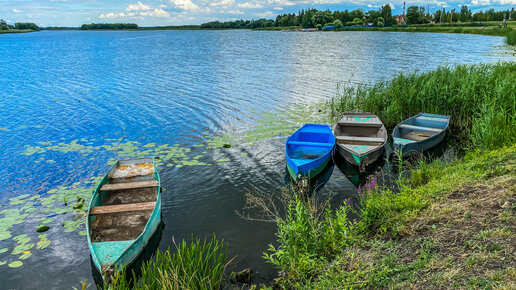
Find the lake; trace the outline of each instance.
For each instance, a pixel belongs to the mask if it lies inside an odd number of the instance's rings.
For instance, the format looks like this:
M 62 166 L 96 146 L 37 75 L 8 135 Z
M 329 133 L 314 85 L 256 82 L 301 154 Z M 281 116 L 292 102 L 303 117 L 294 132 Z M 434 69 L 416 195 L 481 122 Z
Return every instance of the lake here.
M 261 258 L 269 243 L 275 243 L 275 224 L 241 219 L 237 212 L 257 217 L 257 213 L 243 210 L 246 192 L 278 194 L 285 183 L 284 144 L 286 137 L 304 122 L 327 120 L 317 106 L 336 94 L 338 85 L 367 85 L 391 78 L 398 73 L 431 70 L 443 65 L 514 60 L 514 56 L 501 37 L 460 34 L 381 32 L 290 33 L 284 32 L 226 31 L 44 31 L 35 33 L 0 35 L 0 42 L 0 278 L 3 288 L 78 288 L 81 280 L 93 282 L 83 216 L 93 188 L 115 159 L 159 155 L 158 168 L 164 190 L 162 207 L 165 226 L 159 249 L 173 248 L 173 240 L 210 237 L 213 233 L 228 243 L 228 257 L 236 257 L 228 270 L 255 269 L 255 282 L 271 282 L 277 271 Z M 328 173 L 329 181 L 319 194 L 322 198 L 330 198 L 336 206 L 349 198 L 356 199 L 356 186 L 336 168 Z M 41 224 L 51 228 L 42 234 L 35 231 Z

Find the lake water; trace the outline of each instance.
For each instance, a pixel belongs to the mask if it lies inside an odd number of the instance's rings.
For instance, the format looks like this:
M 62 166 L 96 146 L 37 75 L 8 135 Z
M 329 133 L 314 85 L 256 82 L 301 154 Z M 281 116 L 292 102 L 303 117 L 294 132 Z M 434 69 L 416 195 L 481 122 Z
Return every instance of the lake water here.
M 357 32 L 327 33 L 301 33 L 234 31 L 123 31 L 118 32 L 45 31 L 37 33 L 0 35 L 0 288 L 38 288 L 42 289 L 79 287 L 81 279 L 93 283 L 89 255 L 82 219 L 81 198 L 88 201 L 97 178 L 104 175 L 113 159 L 143 156 L 160 156 L 159 169 L 163 188 L 163 218 L 165 225 L 160 245 L 161 250 L 173 246 L 172 237 L 176 240 L 210 237 L 214 233 L 229 244 L 227 256 L 236 258 L 229 268 L 234 271 L 249 267 L 255 269 L 255 282 L 270 282 L 277 272 L 261 258 L 268 244 L 275 241 L 275 224 L 240 219 L 235 211 L 243 212 L 246 192 L 277 194 L 285 183 L 284 141 L 289 133 L 305 121 L 324 120 L 313 107 L 335 95 L 337 84 L 370 84 L 402 72 L 425 71 L 447 64 L 490 62 L 516 59 L 501 37 L 460 34 Z M 335 206 L 356 195 L 356 187 L 336 168 L 320 194 L 324 198 L 331 197 Z M 37 226 L 46 224 L 51 228 L 44 234 L 36 232 Z M 223 143 L 231 144 L 232 148 L 222 148 Z

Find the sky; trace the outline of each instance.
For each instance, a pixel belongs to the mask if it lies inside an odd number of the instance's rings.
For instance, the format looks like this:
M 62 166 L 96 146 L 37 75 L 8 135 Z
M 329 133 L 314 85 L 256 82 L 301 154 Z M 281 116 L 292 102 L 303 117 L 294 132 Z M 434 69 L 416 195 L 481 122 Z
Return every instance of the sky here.
M 403 0 L 287 0 L 142 0 L 138 1 L 126 0 L 0 0 L 0 18 L 11 24 L 18 22 L 33 22 L 43 27 L 52 26 L 71 26 L 76 27 L 86 23 L 135 23 L 141 26 L 156 26 L 198 24 L 216 20 L 257 19 L 261 18 L 274 19 L 278 14 L 289 13 L 296 13 L 302 9 L 313 8 L 321 10 L 352 10 L 360 8 L 365 11 L 377 9 L 384 4 L 390 4 L 393 9 L 393 15 L 402 14 Z M 423 6 L 432 12 L 443 7 L 447 9 L 459 9 L 463 5 L 467 5 L 473 12 L 493 8 L 497 10 L 511 9 L 516 6 L 516 0 L 427 0 L 426 2 L 406 0 L 406 7 L 414 5 Z

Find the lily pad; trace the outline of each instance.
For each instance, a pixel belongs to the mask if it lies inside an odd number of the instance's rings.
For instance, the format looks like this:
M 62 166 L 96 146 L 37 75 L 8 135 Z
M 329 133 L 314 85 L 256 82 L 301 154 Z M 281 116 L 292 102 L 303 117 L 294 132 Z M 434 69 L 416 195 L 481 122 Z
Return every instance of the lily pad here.
M 39 232 L 39 233 L 48 231 L 50 228 L 49 226 L 43 225 L 41 226 L 39 226 L 36 231 Z
M 22 266 L 23 264 L 23 262 L 19 261 L 13 261 L 15 262 L 11 262 L 8 266 L 11 268 L 18 268 Z
M 224 148 L 230 148 L 233 146 L 231 144 L 225 143 L 221 146 Z
M 0 253 L 4 253 L 8 251 L 8 248 L 2 248 L 1 250 L 0 248 Z
M 45 238 L 41 240 L 37 243 L 36 248 L 37 249 L 43 249 L 47 247 L 51 244 L 51 241 Z
M 29 251 L 28 253 L 25 253 L 19 257 L 20 260 L 24 260 L 28 258 L 33 254 Z

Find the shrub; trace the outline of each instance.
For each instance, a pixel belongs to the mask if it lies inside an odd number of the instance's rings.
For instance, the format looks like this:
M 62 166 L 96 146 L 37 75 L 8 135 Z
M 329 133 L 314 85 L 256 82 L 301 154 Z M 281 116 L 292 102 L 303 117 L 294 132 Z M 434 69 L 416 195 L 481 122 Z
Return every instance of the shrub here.
M 506 43 L 510 45 L 516 45 L 516 30 L 511 30 L 511 31 L 507 33 L 506 38 Z

